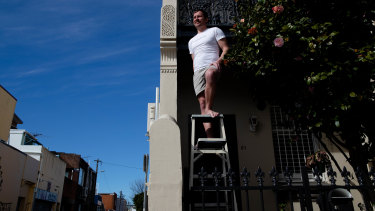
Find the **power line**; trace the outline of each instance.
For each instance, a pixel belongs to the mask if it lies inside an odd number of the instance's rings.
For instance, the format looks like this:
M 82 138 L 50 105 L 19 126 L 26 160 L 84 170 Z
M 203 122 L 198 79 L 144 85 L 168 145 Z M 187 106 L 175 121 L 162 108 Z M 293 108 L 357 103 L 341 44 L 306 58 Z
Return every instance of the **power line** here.
M 123 167 L 137 169 L 142 170 L 142 168 L 135 167 L 129 166 L 122 164 L 107 162 L 101 161 L 101 162 L 109 165 L 122 166 Z
M 112 190 L 111 186 L 109 185 L 107 177 L 105 173 L 105 170 L 103 173 L 104 179 L 106 183 L 108 189 L 111 190 Z

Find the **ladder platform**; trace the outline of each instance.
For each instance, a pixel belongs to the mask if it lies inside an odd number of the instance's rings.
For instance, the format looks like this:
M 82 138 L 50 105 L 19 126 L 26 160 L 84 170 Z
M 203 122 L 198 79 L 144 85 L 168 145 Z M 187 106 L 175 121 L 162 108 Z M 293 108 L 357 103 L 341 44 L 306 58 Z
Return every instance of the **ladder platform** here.
M 201 148 L 208 149 L 219 149 L 223 148 L 226 143 L 226 139 L 224 138 L 199 138 L 197 144 L 198 149 L 203 149 Z
M 216 155 L 221 154 L 225 154 L 228 152 L 222 149 L 196 149 L 192 151 L 194 152 L 192 153 L 197 154 L 218 154 Z
M 191 118 L 194 119 L 196 119 L 196 121 L 203 122 L 212 122 L 220 118 L 224 118 L 224 115 L 222 114 L 217 115 L 219 116 L 214 117 L 214 118 L 209 115 L 196 114 L 192 114 Z

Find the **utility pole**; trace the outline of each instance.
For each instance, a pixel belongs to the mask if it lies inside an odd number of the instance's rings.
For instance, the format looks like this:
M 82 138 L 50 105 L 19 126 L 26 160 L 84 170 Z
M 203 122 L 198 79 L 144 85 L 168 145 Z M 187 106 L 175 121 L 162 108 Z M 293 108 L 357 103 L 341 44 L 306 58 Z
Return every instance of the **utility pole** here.
M 98 164 L 103 162 L 98 158 L 99 159 L 94 160 L 96 163 L 96 172 L 98 175 Z
M 119 211 L 122 211 L 123 210 L 121 206 L 122 198 L 122 191 L 120 191 L 119 205 Z
M 99 163 L 103 163 L 102 162 L 99 158 L 93 161 L 97 162 L 96 163 L 96 175 L 95 190 L 96 195 L 97 193 L 97 184 L 96 186 L 98 179 L 98 169 Z

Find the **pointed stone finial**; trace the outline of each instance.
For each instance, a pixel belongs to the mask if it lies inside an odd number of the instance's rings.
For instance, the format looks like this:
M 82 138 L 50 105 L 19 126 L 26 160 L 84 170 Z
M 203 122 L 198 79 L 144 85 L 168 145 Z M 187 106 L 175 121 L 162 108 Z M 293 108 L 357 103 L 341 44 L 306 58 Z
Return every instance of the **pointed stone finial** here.
M 246 167 L 245 167 L 241 173 L 241 175 L 243 183 L 244 186 L 248 186 L 250 174 L 247 170 Z
M 333 169 L 331 165 L 328 169 L 327 174 L 329 176 L 330 180 L 332 186 L 335 186 L 336 185 L 336 181 L 335 177 L 337 177 L 337 175 L 335 171 Z
M 364 185 L 363 180 L 363 173 L 361 169 L 359 168 L 361 167 L 357 167 L 355 172 L 356 174 L 359 185 L 362 186 Z
M 258 168 L 256 172 L 255 173 L 256 178 L 257 178 L 258 185 L 261 187 L 263 186 L 264 178 L 263 180 L 264 174 L 264 173 L 258 165 Z
M 213 172 L 212 175 L 214 179 L 215 183 L 215 186 L 218 187 L 221 180 L 222 175 L 221 172 L 218 171 L 217 167 L 215 167 Z
M 203 166 L 202 165 L 200 172 L 198 174 L 201 184 L 202 188 L 204 185 L 205 179 L 207 175 L 207 172 L 205 171 Z
M 347 171 L 346 167 L 344 167 L 342 173 L 341 171 L 341 176 L 344 177 L 343 181 L 345 182 L 345 186 L 350 186 L 350 179 L 349 181 L 350 172 Z
M 289 169 L 288 165 L 285 169 L 284 174 L 284 175 L 286 178 L 288 186 L 292 186 L 292 182 L 293 172 L 290 170 Z
M 278 173 L 275 167 L 273 166 L 270 172 L 269 173 L 270 177 L 271 175 L 272 181 L 273 186 L 276 186 L 278 182 Z
M 231 168 L 230 168 L 227 173 L 227 179 L 229 187 L 233 187 L 233 184 L 235 180 L 234 178 L 235 174 L 232 170 Z

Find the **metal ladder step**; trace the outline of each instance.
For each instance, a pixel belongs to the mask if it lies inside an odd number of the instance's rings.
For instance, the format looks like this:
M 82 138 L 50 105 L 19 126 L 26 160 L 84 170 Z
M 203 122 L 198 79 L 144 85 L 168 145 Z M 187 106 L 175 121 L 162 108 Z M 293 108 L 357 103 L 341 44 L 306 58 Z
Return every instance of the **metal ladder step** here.
M 199 138 L 197 144 L 197 148 L 200 149 L 220 149 L 224 147 L 226 143 L 226 138 Z
M 214 117 L 214 118 L 209 115 L 196 114 L 192 114 L 191 118 L 193 119 L 194 118 L 196 122 L 196 123 L 207 122 L 212 122 L 220 118 L 224 118 L 223 114 L 219 114 L 218 116 Z

